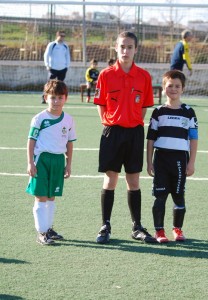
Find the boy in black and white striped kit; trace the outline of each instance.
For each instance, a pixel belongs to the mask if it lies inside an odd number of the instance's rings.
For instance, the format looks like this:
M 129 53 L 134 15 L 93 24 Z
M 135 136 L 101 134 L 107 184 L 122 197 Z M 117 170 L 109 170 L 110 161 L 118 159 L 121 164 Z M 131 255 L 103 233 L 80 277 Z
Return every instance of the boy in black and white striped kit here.
M 180 98 L 184 90 L 186 78 L 182 72 L 177 70 L 172 70 L 167 72 L 163 76 L 163 88 L 166 94 L 167 99 L 165 104 L 157 107 L 153 112 L 151 117 L 147 135 L 147 170 L 149 175 L 154 177 L 153 182 L 153 194 L 155 198 L 154 204 L 152 209 L 155 229 L 156 230 L 155 237 L 159 243 L 164 243 L 169 241 L 165 233 L 164 228 L 165 206 L 168 195 L 171 194 L 174 203 L 173 212 L 173 235 L 175 241 L 184 241 L 185 237 L 182 230 L 183 222 L 186 209 L 185 204 L 185 189 L 186 177 L 194 174 L 194 167 L 197 149 L 198 135 L 198 130 L 197 119 L 194 110 L 187 105 L 181 102 Z

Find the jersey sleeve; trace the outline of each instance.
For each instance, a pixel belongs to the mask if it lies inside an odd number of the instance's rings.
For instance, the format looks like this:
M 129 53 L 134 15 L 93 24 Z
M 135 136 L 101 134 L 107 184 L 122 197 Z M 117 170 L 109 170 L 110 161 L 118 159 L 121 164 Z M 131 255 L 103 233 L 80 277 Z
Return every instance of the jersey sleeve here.
M 154 104 L 153 92 L 152 81 L 150 74 L 147 71 L 146 73 L 146 83 L 145 96 L 144 101 L 142 106 L 143 108 L 152 107 Z
M 98 77 L 98 79 L 95 92 L 94 99 L 94 104 L 104 106 L 106 105 L 106 95 L 105 86 L 104 73 L 101 71 Z
M 88 68 L 86 71 L 85 76 L 86 81 L 88 82 L 92 82 L 93 80 L 90 76 L 90 69 L 92 68 Z
M 94 77 L 96 77 L 92 80 L 97 81 L 99 74 L 99 70 L 96 70 L 95 73 Z
M 72 117 L 71 126 L 69 129 L 68 140 L 70 142 L 76 141 L 77 140 L 75 128 L 75 123 Z
M 183 41 L 184 50 L 183 55 L 183 59 L 186 63 L 187 66 L 189 70 L 192 70 L 192 66 L 190 57 L 189 52 L 189 46 L 187 42 Z
M 66 65 L 68 69 L 69 67 L 71 62 L 70 49 L 68 45 L 66 44 L 65 43 L 66 47 L 66 51 L 67 49 L 66 54 Z
M 36 117 L 34 117 L 31 122 L 29 133 L 28 135 L 28 139 L 32 139 L 37 140 L 38 136 L 39 136 L 40 128 L 40 123 L 38 118 Z
M 52 47 L 54 43 L 52 42 L 50 42 L 47 46 L 45 51 L 44 54 L 44 63 L 46 67 L 49 67 L 49 59 L 51 52 Z
M 158 115 L 158 109 L 155 109 L 152 114 L 148 128 L 147 137 L 148 140 L 155 140 L 157 139 L 158 127 L 158 120 L 159 122 Z
M 198 123 L 196 115 L 194 110 L 192 109 L 190 109 L 191 113 L 190 123 L 189 132 L 189 137 L 190 141 L 191 139 L 195 139 L 198 140 Z

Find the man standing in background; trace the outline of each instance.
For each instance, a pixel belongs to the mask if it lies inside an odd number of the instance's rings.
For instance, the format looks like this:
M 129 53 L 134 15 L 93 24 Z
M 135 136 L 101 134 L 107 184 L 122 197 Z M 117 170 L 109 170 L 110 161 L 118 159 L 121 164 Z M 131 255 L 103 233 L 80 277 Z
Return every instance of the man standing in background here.
M 175 47 L 171 58 L 171 62 L 170 69 L 173 70 L 178 70 L 183 71 L 183 67 L 185 63 L 186 64 L 188 69 L 189 69 L 189 74 L 191 77 L 192 73 L 192 66 L 190 57 L 189 52 L 189 44 L 188 44 L 191 40 L 192 39 L 192 35 L 191 31 L 187 30 L 184 30 L 181 34 L 182 40 L 177 43 Z
M 64 81 L 68 69 L 70 64 L 70 53 L 68 45 L 64 42 L 65 34 L 65 33 L 62 29 L 61 31 L 57 31 L 56 36 L 56 40 L 52 42 L 49 43 L 46 48 L 44 55 L 44 63 L 48 72 L 48 80 L 53 79 L 57 79 L 63 81 Z M 43 96 L 42 103 L 45 103 L 44 97 Z

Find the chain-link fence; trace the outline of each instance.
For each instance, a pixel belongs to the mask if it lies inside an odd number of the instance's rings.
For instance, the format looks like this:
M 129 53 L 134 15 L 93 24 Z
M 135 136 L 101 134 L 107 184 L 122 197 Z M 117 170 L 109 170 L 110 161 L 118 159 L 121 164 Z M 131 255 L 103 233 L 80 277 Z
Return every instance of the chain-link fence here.
M 142 4 L 135 1 L 111 1 L 105 4 L 104 1 L 94 5 L 85 1 L 77 1 L 77 6 L 74 1 L 4 1 L 0 0 L 0 65 L 7 66 L 6 62 L 14 66 L 14 61 L 29 62 L 34 61 L 38 67 L 38 61 L 43 63 L 43 55 L 47 45 L 50 41 L 54 40 L 56 31 L 61 29 L 66 31 L 66 41 L 69 45 L 72 63 L 76 63 L 76 66 L 86 67 L 92 58 L 96 58 L 99 62 L 100 67 L 106 66 L 109 58 L 116 58 L 116 54 L 114 48 L 116 38 L 119 32 L 126 30 L 133 31 L 137 35 L 139 42 L 138 52 L 135 58 L 136 63 L 143 64 L 158 65 L 169 64 L 171 55 L 176 42 L 181 38 L 180 33 L 187 27 L 192 31 L 193 37 L 190 48 L 192 63 L 202 66 L 208 63 L 208 24 L 207 19 L 208 5 L 178 5 L 173 3 L 156 5 L 154 2 L 150 5 Z M 2 71 L 9 72 L 10 68 L 5 67 Z M 4 90 L 1 78 L 0 79 L 0 87 Z M 31 66 L 35 67 L 34 62 Z

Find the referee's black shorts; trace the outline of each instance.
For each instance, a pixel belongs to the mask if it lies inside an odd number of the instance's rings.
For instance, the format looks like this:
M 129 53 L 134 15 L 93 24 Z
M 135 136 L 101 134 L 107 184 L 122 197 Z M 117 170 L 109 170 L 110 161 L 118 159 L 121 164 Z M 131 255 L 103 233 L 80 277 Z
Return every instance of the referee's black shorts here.
M 104 127 L 100 142 L 99 161 L 99 166 L 98 171 L 106 173 L 108 171 L 112 171 L 120 173 L 123 165 L 125 172 L 130 174 L 142 172 L 143 163 L 144 141 L 144 127 L 140 125 L 136 127 L 132 128 L 125 128 L 120 126 L 114 125 L 116 126 L 106 126 Z

